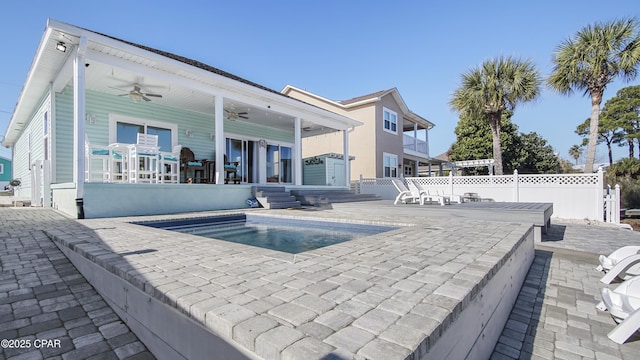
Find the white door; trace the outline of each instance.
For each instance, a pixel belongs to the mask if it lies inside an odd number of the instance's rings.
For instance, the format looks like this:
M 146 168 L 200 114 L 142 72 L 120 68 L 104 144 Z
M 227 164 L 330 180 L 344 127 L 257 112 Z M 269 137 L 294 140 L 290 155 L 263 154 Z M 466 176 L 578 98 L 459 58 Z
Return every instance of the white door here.
M 333 186 L 344 186 L 346 185 L 345 180 L 345 168 L 344 163 L 340 162 L 335 162 L 334 165 Z

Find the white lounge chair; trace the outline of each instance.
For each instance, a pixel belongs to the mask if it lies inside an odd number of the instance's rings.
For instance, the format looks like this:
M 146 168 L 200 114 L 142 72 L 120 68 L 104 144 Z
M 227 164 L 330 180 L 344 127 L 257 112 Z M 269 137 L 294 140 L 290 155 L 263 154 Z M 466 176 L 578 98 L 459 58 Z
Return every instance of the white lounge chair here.
M 640 277 L 636 277 L 625 281 L 614 290 L 606 288 L 602 290 L 602 297 L 603 301 L 597 305 L 598 309 L 603 310 L 608 310 L 612 317 L 618 324 L 613 330 L 608 333 L 608 337 L 613 341 L 619 344 L 623 344 L 627 340 L 636 332 L 640 329 Z
M 392 183 L 399 193 L 394 201 L 394 205 L 396 205 L 401 201 L 404 205 L 408 202 L 413 202 L 413 203 L 421 201 L 420 197 L 421 197 L 420 193 L 410 190 L 401 179 L 391 179 Z
M 412 184 L 415 188 L 414 192 L 415 191 L 419 192 L 421 195 L 420 205 L 424 205 L 426 201 L 433 202 L 437 202 L 443 206 L 450 203 L 450 199 L 448 196 L 440 195 L 434 190 L 425 189 L 421 184 L 414 180 L 408 181 L 410 188 Z
M 599 258 L 600 265 L 595 269 L 607 273 L 600 281 L 607 284 L 611 283 L 616 277 L 620 277 L 622 279 L 627 279 L 632 276 L 640 275 L 640 246 L 624 246 L 613 252 L 608 256 L 600 255 Z
M 438 195 L 448 197 L 450 200 L 459 204 L 462 204 L 464 196 L 462 195 L 457 194 L 453 194 L 447 193 L 442 190 L 438 190 L 437 193 Z

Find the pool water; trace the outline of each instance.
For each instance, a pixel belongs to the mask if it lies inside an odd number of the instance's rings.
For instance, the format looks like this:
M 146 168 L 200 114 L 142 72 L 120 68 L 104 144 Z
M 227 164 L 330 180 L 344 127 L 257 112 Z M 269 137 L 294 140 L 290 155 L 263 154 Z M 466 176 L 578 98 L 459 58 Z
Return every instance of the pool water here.
M 185 220 L 175 220 L 162 222 L 144 223 L 139 224 L 216 239 L 222 240 L 295 254 L 344 242 L 360 237 L 377 234 L 395 229 L 395 227 L 387 226 L 308 220 L 289 219 L 274 217 L 239 214 L 239 215 L 222 216 Z

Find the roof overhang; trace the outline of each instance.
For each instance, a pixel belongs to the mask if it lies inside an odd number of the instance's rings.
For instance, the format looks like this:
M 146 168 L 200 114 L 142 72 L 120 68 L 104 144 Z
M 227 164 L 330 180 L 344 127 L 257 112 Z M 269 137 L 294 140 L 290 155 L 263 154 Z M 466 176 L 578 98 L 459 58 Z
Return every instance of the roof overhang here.
M 311 136 L 330 131 L 345 130 L 363 124 L 356 120 L 303 102 L 262 86 L 221 71 L 214 72 L 212 67 L 199 67 L 196 61 L 186 62 L 180 57 L 167 57 L 160 51 L 130 43 L 55 20 L 49 19 L 14 110 L 2 144 L 8 147 L 12 146 L 47 94 L 61 91 L 73 81 L 73 63 L 81 38 L 86 44 L 85 61 L 91 65 L 86 72 L 86 90 L 114 93 L 108 74 L 109 69 L 112 76 L 115 71 L 123 77 L 143 77 L 162 84 L 169 88 L 171 94 L 163 97 L 158 103 L 205 113 L 213 114 L 214 96 L 222 96 L 225 100 L 225 106 L 248 106 L 257 114 L 253 120 L 262 125 L 293 128 L 294 118 L 302 118 L 303 136 Z M 55 46 L 61 42 L 67 47 L 65 52 L 58 51 Z
M 366 97 L 358 101 L 350 102 L 345 104 L 338 101 L 331 100 L 291 85 L 286 85 L 281 92 L 287 94 L 292 91 L 302 93 L 319 101 L 330 104 L 339 108 L 346 110 L 374 103 L 381 101 L 384 96 L 391 95 L 400 107 L 406 119 L 414 123 L 417 123 L 423 127 L 429 129 L 433 128 L 435 125 L 426 119 L 411 111 L 406 104 L 400 94 L 396 87 L 386 91 L 380 92 L 370 97 Z

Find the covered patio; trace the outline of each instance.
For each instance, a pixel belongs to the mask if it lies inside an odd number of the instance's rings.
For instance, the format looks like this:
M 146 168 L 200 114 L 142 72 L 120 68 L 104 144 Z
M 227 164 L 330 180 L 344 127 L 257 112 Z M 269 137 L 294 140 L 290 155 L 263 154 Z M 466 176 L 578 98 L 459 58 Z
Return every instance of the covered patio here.
M 87 217 L 141 215 L 140 208 L 149 208 L 151 214 L 244 207 L 252 185 L 265 184 L 292 187 L 303 187 L 301 141 L 304 137 L 339 131 L 343 132 L 343 155 L 348 156 L 350 129 L 362 123 L 308 104 L 201 62 L 50 19 L 44 33 L 3 142 L 4 146 L 12 147 L 15 166 L 14 176 L 23 180 L 16 196 L 31 196 L 33 204 L 56 207 L 70 214 Z M 183 161 L 171 169 L 172 181 L 160 181 L 160 175 L 149 175 L 145 184 L 138 184 L 139 176 L 113 176 L 126 162 L 116 163 L 112 158 L 96 159 L 88 149 L 92 146 L 114 149 L 137 145 L 137 134 L 157 135 L 156 151 L 177 155 L 181 148 L 188 148 L 193 154 L 193 162 L 202 166 L 191 168 Z M 117 203 L 108 211 L 98 211 L 108 203 Z M 166 170 L 158 160 L 153 171 Z M 346 180 L 351 176 L 348 161 L 345 170 Z M 128 165 L 139 165 L 135 160 Z

